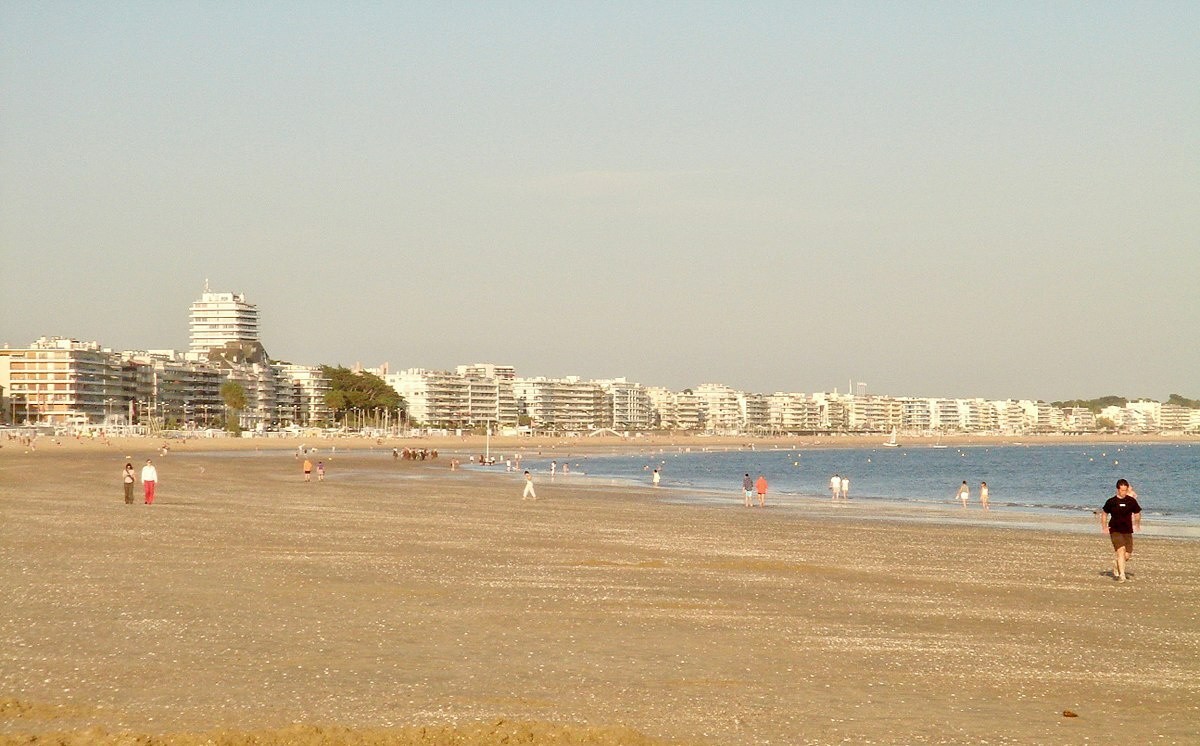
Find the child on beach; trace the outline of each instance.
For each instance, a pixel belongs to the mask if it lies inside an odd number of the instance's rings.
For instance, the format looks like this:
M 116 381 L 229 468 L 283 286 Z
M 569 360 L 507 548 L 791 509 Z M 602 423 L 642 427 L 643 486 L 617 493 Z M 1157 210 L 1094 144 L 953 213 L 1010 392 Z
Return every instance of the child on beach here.
M 960 500 L 964 509 L 966 509 L 969 496 L 969 487 L 965 479 L 961 484 L 955 498 Z

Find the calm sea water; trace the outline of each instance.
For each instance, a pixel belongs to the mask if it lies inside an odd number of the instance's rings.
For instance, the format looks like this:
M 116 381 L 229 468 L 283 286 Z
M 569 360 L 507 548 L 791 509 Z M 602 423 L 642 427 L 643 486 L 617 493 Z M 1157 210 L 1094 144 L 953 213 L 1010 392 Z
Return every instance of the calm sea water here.
M 718 492 L 740 495 L 742 474 L 766 475 L 771 494 L 828 499 L 829 478 L 835 473 L 850 477 L 850 499 L 953 506 L 958 487 L 965 478 L 971 490 L 971 506 L 977 509 L 980 481 L 988 482 L 991 508 L 1017 511 L 1077 513 L 1096 510 L 1114 491 L 1117 478 L 1129 479 L 1147 516 L 1200 526 L 1200 446 L 1189 444 L 1070 445 L 931 447 L 722 450 L 680 452 L 677 448 L 631 455 L 557 457 L 560 464 L 569 460 L 573 470 L 586 472 L 588 477 L 650 484 L 652 468 L 660 467 L 663 487 L 700 494 Z M 525 458 L 521 466 L 546 474 L 551 457 Z

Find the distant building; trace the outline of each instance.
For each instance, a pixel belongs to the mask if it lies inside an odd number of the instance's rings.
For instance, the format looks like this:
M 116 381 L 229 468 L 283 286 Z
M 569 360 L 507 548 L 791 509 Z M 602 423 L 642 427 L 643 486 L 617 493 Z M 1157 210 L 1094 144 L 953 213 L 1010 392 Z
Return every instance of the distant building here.
M 738 431 L 742 417 L 742 411 L 739 401 L 739 392 L 723 384 L 707 383 L 698 386 L 694 389 L 703 422 L 703 428 L 706 432 L 719 433 L 733 433 Z
M 530 418 L 531 425 L 535 430 L 577 433 L 597 429 L 604 420 L 604 393 L 600 385 L 593 381 L 584 381 L 575 375 L 562 378 L 516 378 L 513 383 L 514 393 L 520 413 Z
M 10 417 L 16 423 L 60 425 L 102 423 L 122 413 L 127 407 L 120 357 L 97 343 L 57 337 L 42 337 L 24 349 L 0 349 L 0 384 L 9 394 Z
M 257 306 L 247 302 L 241 293 L 210 292 L 206 282 L 205 289 L 200 298 L 191 305 L 189 313 L 189 324 L 190 352 L 206 354 L 211 350 L 225 347 L 231 343 L 250 345 L 260 344 L 259 331 L 259 316 Z
M 324 374 L 319 366 L 309 366 L 283 362 L 273 364 L 277 385 L 276 407 L 278 412 L 277 419 L 282 423 L 307 427 L 331 422 L 331 412 L 326 401 L 326 395 L 331 389 L 331 382 Z
M 627 381 L 624 377 L 594 381 L 600 386 L 604 396 L 603 412 L 596 424 L 601 427 L 608 427 L 618 431 L 644 431 L 652 429 L 656 426 L 651 398 L 646 388 L 640 384 Z
M 762 394 L 738 392 L 739 416 L 739 428 L 743 433 L 762 434 L 770 431 L 770 411 L 768 397 Z

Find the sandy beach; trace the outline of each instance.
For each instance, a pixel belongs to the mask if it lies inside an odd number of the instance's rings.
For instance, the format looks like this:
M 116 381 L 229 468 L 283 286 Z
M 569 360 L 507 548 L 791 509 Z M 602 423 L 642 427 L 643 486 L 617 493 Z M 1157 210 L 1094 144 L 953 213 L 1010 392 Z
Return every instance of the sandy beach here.
M 707 743 L 712 744 L 1193 742 L 1200 729 L 1200 541 L 1139 536 L 1129 584 L 1117 585 L 1108 574 L 1111 552 L 1104 534 L 1043 531 L 1004 523 L 988 526 L 872 520 L 826 505 L 807 512 L 743 508 L 738 493 L 725 505 L 680 505 L 651 489 L 602 487 L 579 480 L 537 480 L 538 501 L 522 501 L 520 475 L 449 470 L 450 451 L 478 452 L 483 439 L 381 444 L 312 442 L 329 469 L 325 482 L 304 484 L 292 442 L 190 441 L 159 457 L 155 440 L 55 444 L 44 437 L 34 452 L 5 441 L 0 461 L 0 743 L 30 743 L 60 733 L 64 743 L 162 743 Z M 123 504 L 119 473 L 127 457 L 138 465 L 153 457 L 162 483 L 154 506 Z M 393 461 L 391 446 L 438 446 L 444 457 L 432 462 Z M 644 443 L 523 442 L 527 448 L 637 448 Z M 493 438 L 492 450 L 516 447 Z

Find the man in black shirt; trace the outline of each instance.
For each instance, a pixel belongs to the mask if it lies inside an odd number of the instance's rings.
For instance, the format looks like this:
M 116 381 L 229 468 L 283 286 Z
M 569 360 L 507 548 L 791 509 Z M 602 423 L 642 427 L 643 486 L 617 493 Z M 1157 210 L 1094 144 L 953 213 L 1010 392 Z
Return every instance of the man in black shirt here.
M 1109 534 L 1114 551 L 1114 576 L 1118 582 L 1126 582 L 1126 564 L 1133 552 L 1133 533 L 1140 529 L 1140 518 L 1141 508 L 1137 501 L 1135 493 L 1126 479 L 1119 479 L 1116 484 L 1116 495 L 1107 500 L 1100 514 L 1101 530 Z M 1105 513 L 1110 517 L 1105 525 Z

